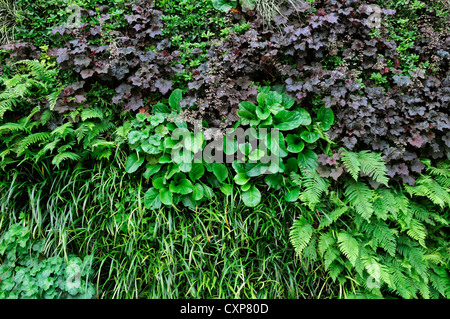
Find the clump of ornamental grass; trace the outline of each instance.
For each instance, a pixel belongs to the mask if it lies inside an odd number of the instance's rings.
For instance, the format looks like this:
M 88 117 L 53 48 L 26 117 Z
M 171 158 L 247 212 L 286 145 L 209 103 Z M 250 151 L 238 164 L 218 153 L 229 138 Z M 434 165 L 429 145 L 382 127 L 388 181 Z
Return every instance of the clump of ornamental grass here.
M 14 28 L 18 19 L 20 18 L 19 9 L 14 0 L 0 0 L 0 44 L 8 43 L 14 39 Z

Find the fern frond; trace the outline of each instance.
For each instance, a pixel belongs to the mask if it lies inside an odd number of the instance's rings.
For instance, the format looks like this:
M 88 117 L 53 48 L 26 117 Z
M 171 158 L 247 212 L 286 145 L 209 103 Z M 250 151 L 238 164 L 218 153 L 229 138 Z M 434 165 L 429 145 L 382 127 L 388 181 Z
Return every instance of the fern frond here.
M 73 124 L 70 122 L 68 122 L 60 126 L 53 130 L 50 134 L 52 135 L 56 135 L 62 138 L 63 139 L 65 139 L 67 135 L 74 132 L 74 129 L 72 129 Z
M 324 233 L 321 235 L 320 236 L 318 244 L 318 250 L 321 256 L 324 256 L 325 252 L 336 243 L 336 241 L 332 233 L 330 232 L 326 232 L 328 233 Z
M 305 248 L 308 244 L 314 232 L 314 229 L 312 225 L 308 223 L 308 221 L 301 215 L 294 223 L 290 231 L 290 240 L 297 254 L 300 255 Z
M 7 122 L 9 123 L 6 123 L 1 126 L 0 127 L 0 134 L 6 131 L 7 132 L 13 132 L 24 131 L 28 131 L 26 124 L 26 123 L 21 122 L 17 123 Z
M 432 202 L 436 205 L 440 206 L 441 208 L 445 208 L 446 206 L 450 206 L 450 193 L 448 189 L 444 188 L 441 184 L 437 182 L 430 176 L 421 176 L 416 182 L 416 186 L 405 185 L 405 188 L 410 195 L 415 196 L 423 196 L 428 198 Z
M 98 108 L 93 108 L 95 109 L 84 109 L 81 114 L 81 119 L 83 122 L 87 120 L 88 119 L 99 118 L 97 119 L 103 120 L 104 116 L 104 114 L 102 110 Z
M 426 247 L 425 244 L 425 239 L 427 235 L 427 233 L 426 229 L 422 223 L 418 220 L 416 219 L 412 219 L 410 223 L 408 230 L 407 228 L 407 233 L 412 239 L 417 240 L 422 247 Z
M 70 160 L 77 161 L 81 159 L 81 158 L 78 154 L 71 152 L 65 152 L 57 155 L 53 158 L 52 163 L 53 164 L 58 167 L 63 161 Z
M 348 212 L 349 208 L 348 206 L 343 206 L 345 207 L 340 207 L 336 209 L 335 209 L 328 214 L 322 211 L 321 213 L 325 216 L 322 218 L 320 223 L 318 227 L 319 230 L 329 226 L 336 221 L 344 214 Z
M 318 203 L 319 203 L 323 193 L 327 192 L 330 185 L 330 181 L 328 179 L 320 177 L 320 176 L 315 170 L 308 174 L 302 177 L 302 186 L 305 187 L 300 196 L 300 198 L 302 201 L 307 203 L 310 208 L 314 207 Z
M 337 237 L 338 241 L 338 246 L 340 250 L 347 258 L 351 263 L 354 266 L 358 257 L 359 251 L 359 244 L 357 240 L 350 234 L 344 231 L 345 232 L 342 232 L 338 233 Z
M 344 150 L 341 155 L 341 159 L 348 171 L 355 181 L 359 180 L 358 179 L 359 173 L 361 169 L 361 165 L 357 153 L 351 152 L 347 150 Z
M 39 132 L 27 136 L 21 140 L 20 141 L 17 145 L 16 150 L 15 150 L 18 155 L 22 154 L 30 145 L 47 140 L 49 138 L 50 134 L 49 132 Z
M 358 161 L 359 161 L 362 173 L 372 178 L 377 182 L 385 185 L 387 187 L 389 180 L 387 176 L 387 171 L 384 160 L 382 158 L 381 154 L 367 151 L 362 151 L 357 153 Z
M 345 193 L 345 201 L 360 215 L 368 221 L 374 212 L 372 204 L 373 195 L 373 191 L 365 184 L 361 182 L 348 182 L 346 185 L 344 195 Z

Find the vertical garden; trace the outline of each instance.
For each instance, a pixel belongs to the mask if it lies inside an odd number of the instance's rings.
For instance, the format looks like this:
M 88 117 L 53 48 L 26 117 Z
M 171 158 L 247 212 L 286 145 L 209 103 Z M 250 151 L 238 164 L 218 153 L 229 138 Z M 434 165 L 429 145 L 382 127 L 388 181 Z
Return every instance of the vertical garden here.
M 225 298 L 316 299 L 361 298 L 448 299 L 450 295 L 450 3 L 446 0 L 101 0 L 0 0 L 0 298 L 199 299 Z

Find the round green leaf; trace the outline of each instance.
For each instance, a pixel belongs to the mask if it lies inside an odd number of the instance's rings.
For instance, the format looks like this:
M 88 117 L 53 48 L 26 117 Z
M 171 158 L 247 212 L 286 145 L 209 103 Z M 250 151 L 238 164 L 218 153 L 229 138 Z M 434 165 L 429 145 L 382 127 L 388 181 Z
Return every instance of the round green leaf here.
M 173 193 L 176 193 L 184 195 L 191 193 L 193 191 L 193 187 L 192 182 L 185 178 L 181 178 L 183 179 L 175 180 L 171 181 L 169 188 Z
M 153 209 L 159 209 L 161 206 L 161 199 L 159 191 L 154 188 L 150 188 L 144 195 L 144 205 L 146 208 Z
M 166 205 L 172 205 L 173 203 L 173 198 L 172 193 L 169 189 L 165 188 L 159 190 L 160 194 L 161 202 Z
M 243 192 L 242 195 L 242 199 L 244 203 L 247 207 L 254 207 L 260 203 L 261 199 L 261 194 L 259 190 L 253 185 L 248 190 Z
M 311 150 L 307 149 L 298 154 L 298 165 L 300 169 L 313 170 L 318 166 L 318 155 L 314 152 Z
M 245 173 L 239 173 L 234 176 L 234 180 L 237 185 L 243 185 L 247 183 L 250 179 Z
M 204 196 L 204 188 L 201 183 L 196 183 L 195 185 L 194 183 L 193 193 L 193 197 L 195 201 L 197 201 L 201 200 Z
M 223 182 L 228 176 L 228 171 L 225 165 L 221 163 L 216 163 L 216 162 L 212 164 L 212 167 L 214 175 L 216 176 L 219 181 L 219 182 Z
M 199 179 L 203 176 L 205 172 L 205 168 L 203 164 L 201 163 L 193 163 L 192 166 L 192 168 L 189 173 L 189 176 L 192 181 L 195 181 Z
M 288 202 L 294 202 L 298 200 L 300 193 L 300 188 L 298 187 L 296 187 L 289 190 L 284 197 L 284 199 Z
M 310 144 L 315 142 L 320 138 L 320 134 L 316 132 L 303 131 L 300 135 L 303 140 Z

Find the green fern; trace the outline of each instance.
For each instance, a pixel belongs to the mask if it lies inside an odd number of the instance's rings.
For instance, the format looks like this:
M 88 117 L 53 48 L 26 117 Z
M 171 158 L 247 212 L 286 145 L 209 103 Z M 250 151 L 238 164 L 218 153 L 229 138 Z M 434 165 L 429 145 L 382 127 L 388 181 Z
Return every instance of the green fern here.
M 345 200 L 347 204 L 355 209 L 357 213 L 367 220 L 373 215 L 374 211 L 372 203 L 374 193 L 368 186 L 361 182 L 348 182 L 345 187 Z
M 343 232 L 338 233 L 337 237 L 338 243 L 339 248 L 341 251 L 351 263 L 353 265 L 355 265 L 359 252 L 359 244 L 357 240 L 350 234 L 347 232 L 343 231 Z
M 371 178 L 379 183 L 387 186 L 388 184 L 387 170 L 384 162 L 380 154 L 367 151 L 363 151 L 356 153 L 345 150 L 342 152 L 341 159 L 348 171 L 355 181 L 357 181 L 360 174 L 361 173 Z
M 308 223 L 306 219 L 302 216 L 296 220 L 293 225 L 290 231 L 290 239 L 294 246 L 296 252 L 299 256 L 306 247 L 311 239 L 314 229 L 312 225 Z
M 318 203 L 319 203 L 321 198 L 323 194 L 327 192 L 329 185 L 330 187 L 330 182 L 328 179 L 320 177 L 318 173 L 315 170 L 309 173 L 302 177 L 301 184 L 304 188 L 300 196 L 300 200 L 307 203 L 310 208 L 314 207 Z
M 78 161 L 82 158 L 77 154 L 72 152 L 62 152 L 64 153 L 60 153 L 55 156 L 52 161 L 52 164 L 58 167 L 63 162 L 67 160 Z

